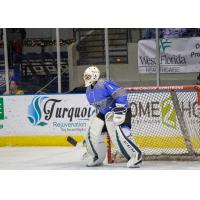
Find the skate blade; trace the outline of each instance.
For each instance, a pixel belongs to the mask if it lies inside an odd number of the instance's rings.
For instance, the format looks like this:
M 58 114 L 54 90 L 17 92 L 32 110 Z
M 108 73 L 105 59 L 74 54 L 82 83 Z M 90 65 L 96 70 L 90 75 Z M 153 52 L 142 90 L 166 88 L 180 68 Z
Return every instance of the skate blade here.
M 102 164 L 104 163 L 100 163 L 98 164 L 90 165 L 86 165 L 86 167 L 96 167 L 104 165 Z
M 142 161 L 141 159 L 140 161 L 139 161 L 134 165 L 132 166 L 128 166 L 128 168 L 140 168 Z

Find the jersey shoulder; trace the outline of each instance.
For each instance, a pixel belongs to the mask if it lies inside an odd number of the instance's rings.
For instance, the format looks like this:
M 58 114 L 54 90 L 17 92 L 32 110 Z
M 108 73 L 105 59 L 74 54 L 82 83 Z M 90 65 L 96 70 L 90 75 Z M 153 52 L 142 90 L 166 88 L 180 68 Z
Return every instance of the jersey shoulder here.
M 111 80 L 109 80 L 109 81 L 102 78 L 98 80 L 95 86 L 95 88 L 106 88 L 113 89 L 120 88 L 120 86 L 116 83 Z M 91 89 L 91 86 L 87 87 L 86 93 L 87 91 L 88 93 Z
M 115 82 L 111 80 L 107 81 L 106 80 L 104 84 L 107 88 L 108 87 L 112 89 L 122 88 L 121 87 L 121 86 Z
M 96 85 L 95 87 L 98 88 L 106 88 L 109 89 L 107 88 L 112 89 L 120 88 L 120 86 L 116 83 L 111 80 L 99 79 L 99 80 Z

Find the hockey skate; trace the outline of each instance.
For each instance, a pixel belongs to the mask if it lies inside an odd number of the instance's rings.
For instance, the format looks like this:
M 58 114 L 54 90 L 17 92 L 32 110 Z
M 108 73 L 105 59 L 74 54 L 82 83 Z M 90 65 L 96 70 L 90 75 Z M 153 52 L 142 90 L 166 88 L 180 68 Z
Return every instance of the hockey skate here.
M 99 159 L 94 158 L 92 155 L 89 155 L 87 158 L 87 165 L 85 166 L 90 167 L 94 167 L 103 165 L 102 161 Z
M 127 163 L 127 167 L 130 168 L 140 168 L 140 166 L 142 162 L 142 158 L 138 159 L 137 159 L 134 157 L 130 159 Z

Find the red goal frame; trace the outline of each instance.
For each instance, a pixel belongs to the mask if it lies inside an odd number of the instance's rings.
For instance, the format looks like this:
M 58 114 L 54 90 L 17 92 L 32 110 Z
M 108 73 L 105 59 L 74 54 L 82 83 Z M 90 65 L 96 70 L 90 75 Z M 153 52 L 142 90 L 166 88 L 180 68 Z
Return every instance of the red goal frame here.
M 180 90 L 195 91 L 197 92 L 197 99 L 198 107 L 199 121 L 199 125 L 200 123 L 200 86 L 196 85 L 186 85 L 184 86 L 156 86 L 138 87 L 128 87 L 124 89 L 126 89 L 128 93 L 134 91 L 134 92 L 143 91 L 176 91 Z M 114 161 L 112 157 L 112 144 L 109 135 L 107 135 L 107 159 L 108 163 L 113 163 Z M 199 126 L 199 134 L 200 132 L 200 125 Z M 163 160 L 162 157 L 161 159 Z M 179 158 L 178 160 L 180 160 Z M 198 158 L 197 160 L 199 160 Z M 176 161 L 176 158 L 175 159 Z

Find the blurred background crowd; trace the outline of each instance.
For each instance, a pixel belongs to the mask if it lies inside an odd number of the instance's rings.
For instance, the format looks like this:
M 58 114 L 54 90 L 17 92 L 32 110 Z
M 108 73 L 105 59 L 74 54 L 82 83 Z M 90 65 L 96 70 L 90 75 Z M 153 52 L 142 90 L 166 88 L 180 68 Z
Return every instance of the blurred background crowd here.
M 9 93 L 14 94 L 57 93 L 57 61 L 56 42 L 55 29 L 41 28 L 36 29 L 32 28 L 7 28 L 7 41 L 10 87 L 15 89 Z M 100 67 L 105 65 L 105 56 L 104 29 L 94 29 L 84 28 L 80 29 L 64 28 L 60 30 L 61 61 L 62 93 L 73 91 L 75 87 L 83 86 L 81 82 L 81 76 L 84 68 L 90 65 L 99 65 Z M 137 74 L 137 45 L 138 41 L 146 39 L 155 39 L 155 28 L 149 28 L 139 29 L 133 28 L 111 28 L 109 31 L 109 48 L 111 69 L 112 70 L 110 78 L 126 87 L 137 86 L 154 85 L 155 75 L 143 75 Z M 165 28 L 159 29 L 159 37 L 168 39 L 175 38 L 200 37 L 200 29 L 196 28 Z M 180 79 L 181 75 L 176 76 L 172 74 L 163 76 L 162 85 L 173 84 L 199 84 L 195 81 L 199 79 L 198 73 L 186 74 L 185 78 Z M 3 34 L 2 28 L 0 30 L 0 94 L 5 93 L 4 51 Z M 106 70 L 102 70 L 104 75 Z

